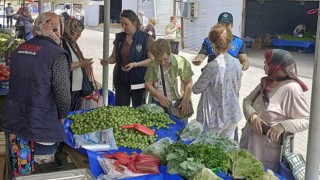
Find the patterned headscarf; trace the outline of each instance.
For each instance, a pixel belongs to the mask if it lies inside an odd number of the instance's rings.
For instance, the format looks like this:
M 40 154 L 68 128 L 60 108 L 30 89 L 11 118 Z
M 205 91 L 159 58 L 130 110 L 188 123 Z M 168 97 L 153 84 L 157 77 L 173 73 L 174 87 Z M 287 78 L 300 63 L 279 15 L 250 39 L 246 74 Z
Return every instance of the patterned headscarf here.
M 84 30 L 84 26 L 82 22 L 76 19 L 66 19 L 64 22 L 64 33 L 63 35 L 64 37 L 68 42 L 70 46 L 78 58 L 80 62 L 84 60 L 84 56 L 77 43 L 72 40 L 72 38 L 76 33 L 80 33 Z M 90 81 L 91 79 L 92 81 L 92 67 L 87 67 L 86 66 L 85 71 Z
M 61 42 L 61 37 L 63 33 L 63 23 L 59 16 L 54 13 L 50 12 L 46 12 L 39 15 L 34 24 L 33 31 L 34 36 L 39 35 L 45 36 L 50 38 L 60 45 Z
M 64 27 L 64 32 L 63 36 L 68 40 L 71 41 L 73 36 L 77 33 L 81 33 L 84 29 L 84 26 L 82 22 L 76 19 L 67 19 L 64 21 L 65 29 Z
M 292 55 L 287 51 L 279 49 L 270 49 L 272 50 L 267 50 L 264 55 L 265 57 L 265 61 L 269 68 L 268 69 L 267 76 L 262 78 L 261 81 L 261 91 L 259 91 L 256 97 L 261 93 L 262 93 L 264 102 L 266 106 L 266 108 L 269 104 L 269 99 L 268 92 L 269 94 L 272 90 L 272 89 L 271 85 L 273 81 L 281 81 L 285 80 L 292 79 L 299 83 L 299 84 L 304 92 L 308 90 L 307 86 L 297 77 L 297 70 L 295 61 Z

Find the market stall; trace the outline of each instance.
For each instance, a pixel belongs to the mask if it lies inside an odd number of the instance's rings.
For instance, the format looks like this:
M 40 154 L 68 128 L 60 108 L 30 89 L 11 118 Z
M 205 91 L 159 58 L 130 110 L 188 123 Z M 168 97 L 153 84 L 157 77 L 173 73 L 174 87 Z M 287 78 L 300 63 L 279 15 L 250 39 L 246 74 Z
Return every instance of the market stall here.
M 215 172 L 221 179 L 233 179 L 229 172 L 228 167 L 230 154 L 227 154 L 224 150 L 229 149 L 232 156 L 232 160 L 239 165 L 234 165 L 232 170 L 241 174 L 243 170 L 237 169 L 242 166 L 250 167 L 254 165 L 255 169 L 248 169 L 244 171 L 252 174 L 259 173 L 264 174 L 264 170 L 263 165 L 254 158 L 251 154 L 244 150 L 240 151 L 238 145 L 232 141 L 216 137 L 211 134 L 201 134 L 202 129 L 189 129 L 194 139 L 182 138 L 189 141 L 177 141 L 183 136 L 176 133 L 183 132 L 190 127 L 190 123 L 186 126 L 184 121 L 171 117 L 167 120 L 168 115 L 164 113 L 153 113 L 146 115 L 141 108 L 135 109 L 128 107 L 103 107 L 92 111 L 80 112 L 71 112 L 64 125 L 68 138 L 66 142 L 68 145 L 87 155 L 89 160 L 91 172 L 96 178 L 102 174 L 106 174 L 106 168 L 101 165 L 101 161 L 110 165 L 110 158 L 114 158 L 118 155 L 127 156 L 132 154 L 130 158 L 140 155 L 145 155 L 152 154 L 150 147 L 154 146 L 164 140 L 169 142 L 167 154 L 164 158 L 156 157 L 161 159 L 161 165 L 158 173 L 154 174 L 143 175 L 136 177 L 120 178 L 133 180 L 136 179 L 180 179 L 193 177 L 199 171 L 205 167 L 210 167 L 210 172 Z M 79 136 L 88 137 L 91 135 L 82 136 L 81 134 L 97 130 L 95 124 L 99 125 L 102 124 L 100 130 L 105 131 L 105 129 L 113 128 L 113 134 L 107 134 L 108 137 L 114 136 L 118 149 L 103 151 L 96 152 L 84 149 L 76 142 Z M 127 130 L 121 129 L 122 124 L 141 123 L 154 130 L 155 135 L 151 136 L 146 136 L 142 133 L 135 130 Z M 122 163 L 123 159 L 115 159 L 112 164 Z M 187 151 L 192 156 L 182 155 L 178 153 L 184 153 L 183 150 Z M 186 165 L 176 170 L 175 167 L 181 167 L 175 163 Z M 113 146 L 109 139 L 106 144 Z M 199 161 L 200 156 L 206 160 Z M 209 139 L 217 139 L 213 141 L 208 142 Z M 89 121 L 95 122 L 90 125 Z M 278 176 L 279 180 L 283 178 Z M 116 121 L 111 123 L 114 119 Z M 159 149 L 158 147 L 152 149 Z
M 302 52 L 305 53 L 314 53 L 315 51 L 315 33 L 311 32 L 305 32 L 307 33 L 303 36 L 305 37 L 295 37 L 291 35 L 286 34 L 282 34 L 278 36 L 280 37 L 276 39 L 272 39 L 272 44 L 273 46 L 281 49 L 285 49 Z

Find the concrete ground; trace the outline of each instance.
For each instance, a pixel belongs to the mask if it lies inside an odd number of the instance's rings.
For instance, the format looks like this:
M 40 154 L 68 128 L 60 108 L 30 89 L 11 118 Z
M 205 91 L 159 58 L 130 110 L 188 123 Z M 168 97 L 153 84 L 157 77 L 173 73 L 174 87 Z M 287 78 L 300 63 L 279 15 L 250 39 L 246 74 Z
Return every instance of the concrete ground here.
M 102 68 L 99 62 L 99 58 L 101 58 L 103 54 L 103 33 L 99 31 L 99 29 L 90 30 L 86 29 L 78 41 L 79 45 L 83 52 L 85 57 L 92 58 L 94 59 L 94 65 L 93 63 L 95 77 L 98 82 L 102 84 Z M 264 72 L 262 68 L 264 59 L 263 54 L 264 50 L 256 50 L 248 49 L 248 54 L 251 65 L 249 69 L 244 72 L 242 79 L 242 86 L 240 92 L 240 103 L 242 106 L 242 100 L 257 86 L 260 81 L 261 77 L 265 76 Z M 305 95 L 309 103 L 311 99 L 312 76 L 313 62 L 314 54 L 305 54 L 293 52 L 292 53 L 297 60 L 298 69 L 298 73 L 302 80 L 306 83 L 310 90 L 305 93 Z M 308 130 L 295 135 L 294 151 L 301 154 L 306 157 L 307 148 Z M 196 55 L 197 51 L 185 49 L 181 50 L 179 54 L 185 57 L 191 61 L 192 59 Z M 194 83 L 198 79 L 201 73 L 201 69 L 206 64 L 204 63 L 200 66 L 191 66 L 195 74 L 193 78 Z M 114 34 L 111 32 L 118 32 L 115 30 L 111 30 L 110 37 L 109 48 L 110 55 L 113 47 Z M 112 89 L 111 85 L 112 81 L 112 74 L 114 65 L 110 65 L 109 68 L 109 82 L 108 80 L 109 89 Z M 193 93 L 192 98 L 195 111 L 201 95 L 194 95 Z M 239 129 L 243 128 L 246 121 L 243 117 L 239 124 Z M 195 119 L 196 115 L 195 114 L 189 119 Z

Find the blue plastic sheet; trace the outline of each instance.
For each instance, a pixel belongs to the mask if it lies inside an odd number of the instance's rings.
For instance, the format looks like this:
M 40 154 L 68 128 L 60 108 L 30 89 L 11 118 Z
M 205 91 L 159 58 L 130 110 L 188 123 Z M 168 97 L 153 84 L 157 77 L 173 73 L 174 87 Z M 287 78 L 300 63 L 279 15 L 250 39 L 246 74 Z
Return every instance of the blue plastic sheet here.
M 176 134 L 179 130 L 185 126 L 186 122 L 187 121 L 180 120 L 172 116 L 170 116 L 171 119 L 177 123 L 173 125 L 169 125 L 169 129 L 166 129 L 162 128 L 157 130 L 154 126 L 151 128 L 155 130 L 155 132 L 158 136 L 156 140 L 157 141 L 162 138 L 166 137 L 170 137 L 173 141 L 177 141 L 178 139 L 177 135 Z M 78 149 L 76 149 L 80 152 L 88 155 L 89 162 L 90 166 L 91 173 L 97 178 L 101 173 L 102 175 L 103 171 L 97 159 L 97 156 L 101 156 L 98 153 L 86 150 L 82 148 Z M 64 125 L 64 127 L 67 137 L 65 141 L 68 145 L 74 148 L 75 144 L 73 136 L 73 134 L 70 127 L 73 121 L 68 119 L 66 119 Z M 151 176 L 150 178 L 153 180 L 159 180 L 165 178 L 170 180 L 171 179 L 176 179 L 181 176 L 175 175 L 167 174 L 163 171 L 164 173 L 157 175 L 152 175 L 141 176 L 140 180 L 146 180 Z M 116 152 L 127 152 L 129 155 L 133 152 L 141 153 L 141 150 L 122 147 L 118 147 L 118 150 L 113 150 L 104 152 L 100 152 L 100 153 L 107 154 L 112 154 Z M 87 111 L 72 111 L 74 112 L 69 112 L 69 115 L 78 114 L 80 114 Z
M 103 152 L 98 153 L 83 149 L 84 148 L 76 149 L 80 152 L 88 155 L 90 169 L 92 173 L 96 178 L 104 172 L 100 165 L 97 159 L 98 155 L 102 158 L 105 158 L 100 154 L 112 154 L 116 152 L 125 152 L 129 154 L 133 152 L 141 153 L 141 150 L 122 147 L 118 147 L 118 150 L 114 150 Z M 169 117 L 177 123 L 174 125 L 169 125 L 169 129 L 162 128 L 157 131 L 153 126 L 153 128 L 158 136 L 157 141 L 162 138 L 166 137 L 170 137 L 173 141 L 177 141 L 179 137 L 175 134 L 186 125 L 186 121 L 180 120 L 172 116 Z M 160 174 L 154 174 L 142 176 L 131 178 L 125 178 L 125 180 L 183 180 L 183 178 L 176 174 L 166 174 L 166 166 L 159 166 Z M 72 121 L 68 119 L 66 119 L 64 126 L 67 136 L 66 143 L 70 146 L 74 148 L 74 144 L 73 135 L 70 128 Z M 226 174 L 219 172 L 221 173 L 217 173 L 218 176 L 225 180 L 234 180 Z M 76 111 L 72 112 L 69 112 L 69 115 L 76 114 L 80 114 L 86 111 Z M 277 175 L 280 180 L 285 180 L 287 179 Z M 191 142 L 183 142 L 188 144 Z
M 315 46 L 315 42 L 305 41 L 288 40 L 278 39 L 274 39 L 272 40 L 273 46 L 280 46 L 278 47 L 285 46 L 290 46 L 299 47 L 308 48 L 308 47 L 313 45 L 314 46 Z

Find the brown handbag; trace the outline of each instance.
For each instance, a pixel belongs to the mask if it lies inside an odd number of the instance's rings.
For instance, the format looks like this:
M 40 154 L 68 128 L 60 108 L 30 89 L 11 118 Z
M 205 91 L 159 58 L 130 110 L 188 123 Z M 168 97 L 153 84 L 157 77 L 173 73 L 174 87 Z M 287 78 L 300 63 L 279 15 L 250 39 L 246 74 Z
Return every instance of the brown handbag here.
M 179 108 L 179 106 L 181 103 L 182 99 L 178 99 L 180 100 L 172 101 L 171 102 L 168 108 L 165 108 L 166 112 L 167 113 L 180 119 L 185 119 L 191 117 L 194 112 L 191 100 L 189 100 L 189 107 L 190 107 L 188 112 L 185 116 L 181 115 L 181 108 Z M 164 95 L 167 96 L 166 89 L 165 81 L 164 78 L 164 74 L 162 65 L 160 65 L 161 77 L 163 87 Z

